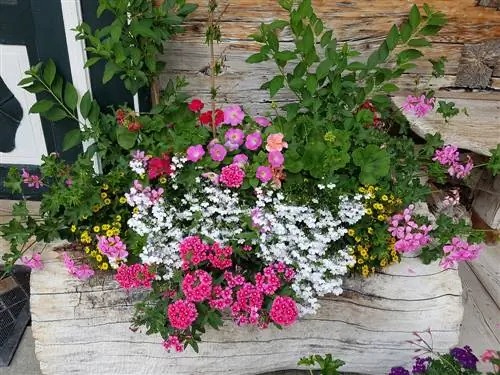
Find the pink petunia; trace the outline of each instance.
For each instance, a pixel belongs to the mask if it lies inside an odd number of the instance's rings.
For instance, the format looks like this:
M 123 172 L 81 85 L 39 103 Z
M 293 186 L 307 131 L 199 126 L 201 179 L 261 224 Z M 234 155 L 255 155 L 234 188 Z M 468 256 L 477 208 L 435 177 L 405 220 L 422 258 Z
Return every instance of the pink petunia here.
M 202 159 L 205 153 L 205 152 L 202 145 L 198 144 L 193 146 L 188 147 L 187 152 L 187 160 L 191 161 L 192 162 L 197 162 Z
M 254 151 L 258 149 L 262 144 L 262 137 L 261 133 L 257 131 L 248 135 L 247 134 L 245 145 L 248 150 Z
M 268 160 L 271 166 L 275 168 L 278 168 L 282 166 L 284 162 L 284 158 L 283 154 L 279 151 L 271 151 L 268 155 Z
M 267 127 L 271 125 L 271 122 L 268 118 L 260 116 L 258 116 L 254 118 L 255 122 L 259 125 L 263 127 Z
M 214 144 L 209 150 L 210 156 L 212 159 L 212 160 L 220 162 L 220 161 L 224 160 L 225 157 L 227 153 L 226 149 L 222 145 L 218 144 Z
M 240 125 L 243 121 L 245 114 L 239 105 L 232 105 L 224 109 L 224 123 L 226 124 L 230 124 L 231 126 L 235 126 Z
M 272 174 L 271 168 L 270 168 L 266 166 L 259 166 L 256 171 L 256 178 L 260 180 L 261 182 L 265 183 L 271 180 L 273 175 Z

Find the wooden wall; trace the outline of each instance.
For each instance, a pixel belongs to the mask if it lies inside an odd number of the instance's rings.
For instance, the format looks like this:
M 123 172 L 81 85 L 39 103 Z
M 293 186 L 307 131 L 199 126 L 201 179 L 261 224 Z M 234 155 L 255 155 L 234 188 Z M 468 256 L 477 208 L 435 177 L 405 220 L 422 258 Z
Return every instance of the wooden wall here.
M 218 77 L 219 93 L 219 102 L 233 102 L 243 104 L 255 112 L 263 114 L 271 108 L 267 92 L 259 90 L 260 85 L 276 74 L 276 68 L 270 63 L 251 65 L 244 62 L 247 57 L 258 50 L 258 45 L 249 39 L 248 35 L 256 31 L 261 22 L 267 22 L 286 15 L 278 5 L 277 0 L 221 0 L 220 9 L 230 3 L 221 21 L 222 41 L 216 50 L 224 60 L 223 74 Z M 438 90 L 438 97 L 467 100 L 486 100 L 489 107 L 500 116 L 500 50 L 489 86 L 486 90 L 466 90 L 455 85 L 456 77 L 464 44 L 474 44 L 500 38 L 500 12 L 490 7 L 476 6 L 476 0 L 427 0 L 430 5 L 447 14 L 450 23 L 433 39 L 434 45 L 426 51 L 427 58 L 448 57 L 445 77 L 432 81 L 430 86 Z M 384 38 L 393 23 L 400 23 L 408 13 L 414 1 L 402 0 L 346 0 L 342 1 L 328 0 L 312 0 L 316 12 L 328 26 L 334 29 L 339 41 L 348 41 L 366 57 Z M 168 44 L 164 58 L 167 63 L 166 71 L 162 79 L 163 83 L 169 77 L 179 75 L 187 77 L 190 83 L 189 91 L 198 97 L 209 98 L 209 78 L 205 72 L 209 61 L 208 48 L 203 44 L 207 10 L 207 0 L 190 0 L 199 3 L 199 8 L 187 21 L 187 32 Z M 424 58 L 414 71 L 421 76 L 421 82 L 427 82 L 433 67 Z M 413 90 L 415 74 L 403 76 L 398 84 L 404 89 L 403 95 Z M 290 45 L 291 37 L 286 29 L 280 37 L 281 45 Z M 274 99 L 278 102 L 287 101 L 290 97 L 281 93 Z M 492 132 L 481 143 L 492 144 Z M 425 1 L 417 0 L 417 4 L 422 5 Z M 484 102 L 480 111 L 484 113 Z

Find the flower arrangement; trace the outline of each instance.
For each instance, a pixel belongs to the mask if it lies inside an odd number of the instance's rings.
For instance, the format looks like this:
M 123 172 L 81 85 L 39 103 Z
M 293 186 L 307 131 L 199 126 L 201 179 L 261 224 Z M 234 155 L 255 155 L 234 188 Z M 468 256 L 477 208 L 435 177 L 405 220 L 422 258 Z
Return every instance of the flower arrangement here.
M 398 110 L 392 107 L 389 95 L 399 88 L 392 82 L 415 65 L 411 62 L 423 55 L 416 47 L 430 46 L 427 36 L 436 34 L 446 22 L 445 16 L 425 5 L 423 15 L 417 6 L 412 6 L 407 22 L 392 27 L 387 38 L 365 63 L 352 60 L 360 54 L 346 44 L 338 46 L 331 30 L 326 30 L 308 0 L 293 6 L 292 1 L 280 0 L 280 5 L 289 13 L 289 19 L 263 24 L 252 38 L 261 45 L 260 51 L 247 59 L 251 63 L 273 60 L 279 73 L 264 85 L 272 97 L 286 86 L 298 99 L 280 109 L 273 105 L 274 114 L 257 115 L 237 104 L 217 108 L 215 79 L 221 63 L 211 53 L 211 107 L 198 99 L 188 99 L 180 90 L 186 85 L 182 78 L 168 84 L 150 113 L 136 113 L 125 106 L 106 114 L 86 92 L 80 99 L 71 83 L 63 86 L 52 62 L 33 67 L 21 83 L 29 92 L 45 92 L 49 98 L 37 102 L 31 110 L 53 119 L 68 117 L 81 123 L 81 130 L 67 134 L 67 148 L 84 140 L 94 143 L 70 165 L 54 154 L 44 158 L 40 176 L 27 171 L 10 170 L 7 184 L 13 191 L 22 192 L 22 184 L 44 189 L 40 218 L 31 217 L 23 200 L 14 206 L 14 219 L 0 228 L 1 235 L 10 242 L 12 251 L 3 258 L 9 266 L 20 258 L 34 268 L 42 267 L 38 253 L 27 257 L 32 241 L 50 241 L 57 237 L 69 240 L 79 250 L 63 254 L 68 273 L 83 280 L 93 276 L 95 272 L 113 270 L 117 282 L 122 288 L 147 290 L 143 301 L 137 304 L 132 326 L 146 326 L 148 334 L 159 333 L 167 350 L 180 351 L 189 345 L 196 350 L 207 325 L 218 329 L 227 315 L 238 325 L 287 327 L 301 316 L 317 312 L 322 295 L 342 293 L 343 276 L 360 274 L 366 277 L 385 266 L 399 261 L 401 254 L 419 252 L 424 263 L 439 259 L 443 267 L 453 267 L 457 262 L 478 257 L 482 233 L 474 232 L 465 221 L 439 214 L 431 220 L 417 211 L 416 203 L 425 199 L 432 191 L 419 179 L 424 172 L 437 182 L 449 179 L 455 183 L 469 175 L 474 167 L 471 157 L 461 155 L 453 145 L 445 145 L 438 135 L 429 135 L 418 148 Z M 401 110 L 423 116 L 436 109 L 447 119 L 457 112 L 453 104 L 435 100 L 428 90 L 421 95 L 408 97 Z M 152 87 L 157 73 L 153 68 L 144 56 L 147 72 L 136 69 L 122 76 L 132 92 L 148 82 Z M 216 2 L 210 0 L 207 42 L 211 48 L 220 38 Z M 173 2 L 149 3 L 140 15 L 151 16 L 155 24 L 168 15 Z M 281 50 L 276 33 L 289 27 L 296 41 L 294 50 Z M 496 174 L 500 169 L 500 146 L 486 165 Z M 116 65 L 118 56 L 95 51 L 93 47 L 88 51 Z M 129 27 L 140 38 L 156 38 L 146 34 L 141 26 Z M 433 62 L 436 77 L 443 72 L 443 59 Z M 180 17 L 193 8 L 178 0 Z M 80 26 L 80 37 L 92 39 L 90 31 Z M 102 173 L 95 172 L 93 159 L 101 159 Z M 129 38 L 115 41 L 132 48 Z M 455 196 L 448 199 L 450 206 L 459 199 Z

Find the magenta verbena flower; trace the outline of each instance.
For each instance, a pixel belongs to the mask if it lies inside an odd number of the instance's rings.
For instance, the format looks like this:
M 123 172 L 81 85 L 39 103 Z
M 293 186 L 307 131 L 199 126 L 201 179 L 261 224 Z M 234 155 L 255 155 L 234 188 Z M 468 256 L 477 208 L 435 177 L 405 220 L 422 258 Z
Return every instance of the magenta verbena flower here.
M 231 164 L 231 165 L 223 167 L 220 174 L 219 181 L 227 187 L 236 188 L 240 187 L 243 183 L 245 176 L 245 172 L 236 164 Z

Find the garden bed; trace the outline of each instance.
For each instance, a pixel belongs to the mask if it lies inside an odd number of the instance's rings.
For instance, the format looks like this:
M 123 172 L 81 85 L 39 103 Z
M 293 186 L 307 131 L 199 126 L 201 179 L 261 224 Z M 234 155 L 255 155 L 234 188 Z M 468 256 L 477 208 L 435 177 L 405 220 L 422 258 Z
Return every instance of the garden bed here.
M 453 269 L 442 270 L 436 262 L 424 266 L 419 259 L 407 258 L 370 278 L 357 277 L 346 280 L 344 294 L 338 297 L 327 297 L 322 300 L 322 306 L 317 315 L 309 316 L 283 331 L 272 328 L 264 330 L 227 324 L 219 331 L 208 329 L 199 353 L 194 353 L 190 348 L 182 353 L 167 353 L 161 345 L 162 339 L 158 336 L 146 336 L 144 332 L 133 332 L 129 329 L 133 303 L 138 295 L 123 292 L 109 276 L 93 278 L 89 283 L 83 284 L 69 275 L 62 264 L 61 255 L 53 250 L 45 252 L 46 266 L 42 271 L 33 274 L 31 299 L 33 332 L 36 344 L 36 353 L 43 375 L 90 374 L 191 374 L 258 374 L 271 371 L 297 368 L 297 360 L 304 355 L 330 353 L 348 363 L 342 370 L 370 374 L 387 373 L 390 367 L 406 363 L 414 354 L 415 347 L 408 343 L 414 331 L 432 330 L 435 350 L 444 351 L 457 343 L 463 314 L 462 287 L 457 271 Z

